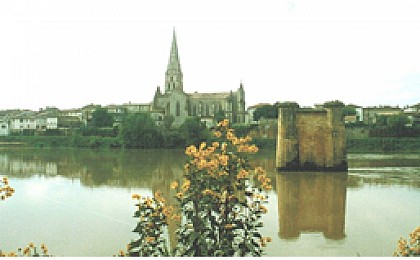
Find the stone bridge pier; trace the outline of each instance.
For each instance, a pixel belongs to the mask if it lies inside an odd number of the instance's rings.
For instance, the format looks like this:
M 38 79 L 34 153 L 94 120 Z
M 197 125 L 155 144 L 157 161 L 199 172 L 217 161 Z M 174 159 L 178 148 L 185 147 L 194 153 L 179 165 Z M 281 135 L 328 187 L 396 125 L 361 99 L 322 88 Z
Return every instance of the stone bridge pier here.
M 301 108 L 296 102 L 286 102 L 278 104 L 279 113 L 278 118 L 278 133 L 276 153 L 276 167 L 278 171 L 347 171 L 348 167 L 347 164 L 345 132 L 343 112 L 344 104 L 339 101 L 325 102 L 322 107 L 316 108 Z

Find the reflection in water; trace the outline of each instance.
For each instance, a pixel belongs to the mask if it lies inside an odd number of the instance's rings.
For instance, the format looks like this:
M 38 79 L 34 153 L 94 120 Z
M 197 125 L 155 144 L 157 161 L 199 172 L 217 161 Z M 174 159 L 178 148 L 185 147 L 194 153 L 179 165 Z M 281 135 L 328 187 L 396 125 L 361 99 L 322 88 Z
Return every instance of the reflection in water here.
M 347 173 L 332 173 L 320 172 L 314 173 L 304 172 L 300 173 L 295 172 L 291 173 L 278 173 L 277 178 L 278 209 L 279 217 L 279 237 L 286 239 L 295 238 L 299 237 L 301 232 L 322 232 L 326 238 L 333 239 L 342 239 L 346 236 L 344 232 L 345 222 L 346 188 Z
M 348 188 L 358 188 L 366 184 L 372 185 L 391 186 L 399 185 L 400 186 L 408 186 L 418 188 L 420 188 L 420 155 L 416 154 L 348 154 L 349 166 L 349 177 L 347 185 Z
M 4 250 L 11 250 L 36 238 L 43 239 L 39 243 L 45 242 L 58 255 L 110 256 L 124 246 L 132 237 L 134 203 L 130 200 L 132 191 L 149 195 L 159 190 L 170 205 L 177 205 L 169 183 L 182 180 L 182 166 L 187 159 L 182 150 L 125 150 L 55 149 L 0 149 L 0 175 L 8 175 L 18 189 L 16 195 L 0 207 L 2 219 L 0 223 L 0 230 L 9 236 L 6 242 L 0 237 L 0 244 Z M 387 156 L 357 155 L 349 156 L 349 174 L 342 173 L 277 173 L 275 169 L 275 152 L 264 150 L 250 157 L 255 166 L 261 166 L 266 169 L 274 188 L 267 207 L 268 211 L 264 224 L 267 234 L 273 238 L 273 243 L 267 247 L 267 255 L 302 255 L 301 248 L 307 249 L 314 255 L 355 255 L 356 250 L 367 255 L 391 255 L 384 248 L 388 248 L 391 253 L 395 246 L 395 239 L 411 231 L 418 222 L 418 215 L 407 201 L 417 201 L 419 197 L 420 177 L 420 155 L 399 155 Z M 372 233 L 377 234 L 377 247 L 370 246 L 362 239 Z M 169 226 L 170 247 L 175 244 L 175 231 L 177 223 L 172 222 Z M 301 234 L 308 232 L 323 233 L 326 240 L 317 240 L 319 234 L 306 236 Z M 390 207 L 397 207 L 399 210 L 389 211 Z M 32 221 L 26 221 L 29 214 Z
M 156 191 L 162 192 L 163 196 L 169 205 L 177 205 L 175 197 L 175 192 L 170 189 L 170 183 L 175 179 L 180 180 L 182 176 L 182 172 L 184 159 L 182 150 L 130 150 L 122 151 L 75 149 L 9 149 L 0 152 L 0 175 L 3 174 L 17 178 L 28 178 L 34 175 L 53 177 L 58 175 L 73 179 L 74 178 L 80 179 L 81 184 L 88 187 L 109 186 L 132 188 L 146 188 L 151 190 L 152 194 Z M 170 220 L 168 228 L 171 248 L 175 245 L 175 240 L 176 236 L 175 232 L 179 223 L 174 220 Z
M 130 150 L 124 151 L 76 149 L 9 149 L 0 151 L 0 173 L 19 178 L 28 178 L 34 175 L 45 176 L 54 176 L 58 175 L 69 178 L 78 178 L 84 186 L 94 187 L 99 186 L 133 187 L 144 188 L 169 186 L 170 180 L 182 173 L 183 158 L 181 150 Z

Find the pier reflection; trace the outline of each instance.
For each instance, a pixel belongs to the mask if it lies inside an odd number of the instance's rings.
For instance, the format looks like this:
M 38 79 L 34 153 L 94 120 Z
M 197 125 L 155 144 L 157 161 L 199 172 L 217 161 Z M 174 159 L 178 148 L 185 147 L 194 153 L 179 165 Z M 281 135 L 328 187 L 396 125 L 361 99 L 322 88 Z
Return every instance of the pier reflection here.
M 283 239 L 287 239 L 298 238 L 301 233 L 310 232 L 322 232 L 325 238 L 337 240 L 345 238 L 345 214 L 347 173 L 323 172 L 291 172 L 289 173 L 279 173 L 276 178 L 278 199 L 279 227 L 279 236 Z

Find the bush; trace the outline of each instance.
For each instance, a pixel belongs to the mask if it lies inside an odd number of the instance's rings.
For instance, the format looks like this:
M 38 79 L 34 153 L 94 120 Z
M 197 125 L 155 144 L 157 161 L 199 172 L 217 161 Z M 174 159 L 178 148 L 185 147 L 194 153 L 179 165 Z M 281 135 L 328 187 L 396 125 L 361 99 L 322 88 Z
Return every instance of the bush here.
M 87 126 L 85 126 L 80 129 L 80 134 L 83 136 L 92 136 L 111 137 L 116 137 L 118 134 L 118 130 L 117 128 L 109 127 L 100 127 L 102 128 Z
M 255 145 L 262 149 L 268 149 L 275 150 L 276 148 L 276 139 L 264 138 L 256 138 L 252 141 L 254 141 Z
M 201 120 L 197 117 L 192 117 L 186 119 L 179 129 L 180 137 L 184 140 L 185 140 L 186 145 L 195 145 L 197 146 L 202 142 L 208 141 L 210 138 L 210 134 L 204 123 L 200 121 Z
M 420 226 L 419 226 L 411 233 L 410 234 L 410 239 L 408 242 L 405 238 L 401 237 L 398 243 L 396 251 L 394 252 L 394 256 L 420 256 Z
M 129 148 L 155 148 L 163 146 L 163 138 L 162 134 L 156 126 L 154 121 L 148 113 L 139 113 L 137 114 L 131 114 L 126 117 L 123 122 L 120 129 L 119 137 L 124 147 Z
M 39 252 L 33 242 L 29 243 L 27 247 L 26 246 L 23 250 L 20 248 L 18 249 L 18 253 L 12 252 L 6 253 L 2 253 L 0 249 L 0 257 L 26 257 L 48 257 L 52 255 L 49 255 L 47 246 L 45 244 L 41 244 L 40 249 L 40 251 Z
M 166 148 L 180 148 L 185 147 L 186 143 L 185 139 L 182 137 L 180 132 L 176 130 L 169 130 L 171 131 L 167 131 L 163 132 L 164 146 Z
M 8 178 L 6 177 L 2 177 L 2 179 L 0 179 L 0 201 L 3 201 L 12 196 L 15 191 L 14 188 L 10 187 L 9 185 Z
M 166 256 L 170 255 L 179 256 L 262 256 L 263 248 L 271 239 L 261 235 L 258 230 L 263 225 L 260 217 L 268 211 L 264 205 L 268 198 L 264 191 L 271 189 L 270 181 L 262 167 L 252 168 L 250 163 L 246 156 L 247 153 L 256 153 L 259 149 L 254 145 L 249 144 L 251 137 L 237 138 L 233 129 L 228 129 L 228 120 L 223 120 L 213 132 L 217 140 L 208 145 L 204 142 L 198 147 L 192 145 L 187 148 L 185 152 L 189 157 L 189 161 L 184 166 L 183 180 L 172 183 L 171 188 L 176 190 L 176 198 L 179 204 L 183 221 L 177 231 L 177 243 L 173 252 L 169 253 L 166 241 L 162 236 L 170 219 L 181 219 L 180 215 L 175 214 L 173 207 L 167 206 L 160 192 L 155 193 L 155 198 L 143 198 L 134 193 L 133 198 L 139 200 L 134 217 L 138 219 L 138 223 L 133 232 L 138 233 L 139 238 L 130 243 L 128 254 L 132 256 Z

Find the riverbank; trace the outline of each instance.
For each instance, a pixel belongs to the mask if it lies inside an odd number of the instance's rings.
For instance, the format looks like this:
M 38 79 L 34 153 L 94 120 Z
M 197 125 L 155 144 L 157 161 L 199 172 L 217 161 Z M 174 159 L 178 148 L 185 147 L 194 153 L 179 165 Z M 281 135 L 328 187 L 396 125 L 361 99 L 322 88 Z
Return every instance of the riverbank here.
M 420 152 L 420 138 L 416 137 L 370 137 L 366 138 L 361 138 L 347 139 L 347 153 L 361 153 L 372 152 L 376 153 L 387 152 Z
M 83 136 L 0 136 L 0 147 L 9 147 L 13 146 L 28 147 L 35 147 L 39 148 L 46 147 L 50 148 L 57 147 L 65 147 L 88 148 L 121 148 L 122 145 L 118 137 Z
M 111 149 L 122 148 L 123 146 L 121 140 L 117 137 L 80 136 L 2 136 L 0 139 L 0 147 L 65 147 L 88 148 Z M 376 153 L 387 152 L 420 152 L 420 138 L 412 137 L 370 137 L 366 138 L 355 138 L 347 139 L 347 153 L 359 153 L 372 152 Z M 272 139 L 261 138 L 252 140 L 260 149 L 266 149 L 270 150 L 276 148 L 276 139 Z M 165 147 L 168 148 L 184 148 L 184 146 L 180 147 Z

